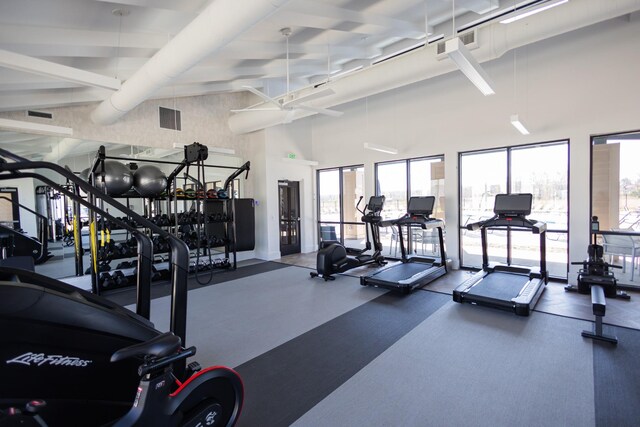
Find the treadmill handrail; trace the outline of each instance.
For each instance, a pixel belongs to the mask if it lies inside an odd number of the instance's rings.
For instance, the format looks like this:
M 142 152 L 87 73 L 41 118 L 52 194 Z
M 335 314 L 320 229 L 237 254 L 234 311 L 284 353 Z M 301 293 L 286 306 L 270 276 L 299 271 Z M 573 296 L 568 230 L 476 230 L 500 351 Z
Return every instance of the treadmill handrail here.
M 505 227 L 515 228 L 530 229 L 535 234 L 545 233 L 547 229 L 547 224 L 543 222 L 531 219 L 528 219 L 522 216 L 510 217 L 508 216 L 496 215 L 489 219 L 470 224 L 467 224 L 466 228 L 471 231 L 476 231 L 482 228 L 493 229 Z
M 415 225 L 419 226 L 423 229 L 429 229 L 439 227 L 444 227 L 444 222 L 442 219 L 432 218 L 422 215 L 412 215 L 406 214 L 399 218 L 381 221 L 379 224 L 381 227 L 398 226 L 410 226 Z

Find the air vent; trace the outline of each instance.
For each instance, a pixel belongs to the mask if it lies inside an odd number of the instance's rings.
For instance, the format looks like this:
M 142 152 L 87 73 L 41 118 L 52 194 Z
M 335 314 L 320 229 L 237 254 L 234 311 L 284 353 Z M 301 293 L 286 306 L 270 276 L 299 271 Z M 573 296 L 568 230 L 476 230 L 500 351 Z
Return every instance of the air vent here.
M 476 29 L 473 30 L 458 36 L 464 45 L 470 50 L 477 48 L 478 46 L 476 39 Z M 437 43 L 437 59 L 442 59 L 446 57 L 445 46 L 446 40 Z
M 52 113 L 37 111 L 29 110 L 27 112 L 27 116 L 30 117 L 36 117 L 41 118 L 50 119 L 54 118 Z
M 174 130 L 181 131 L 181 111 L 162 107 L 159 107 L 159 118 L 160 128 L 169 129 Z

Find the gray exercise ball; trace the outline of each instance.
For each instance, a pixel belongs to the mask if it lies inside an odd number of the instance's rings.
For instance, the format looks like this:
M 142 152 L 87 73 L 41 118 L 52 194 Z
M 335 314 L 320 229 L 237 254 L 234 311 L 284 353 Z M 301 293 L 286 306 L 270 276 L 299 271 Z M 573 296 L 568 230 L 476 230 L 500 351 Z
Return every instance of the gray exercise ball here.
M 153 165 L 141 165 L 135 172 L 133 176 L 134 182 L 133 187 L 142 197 L 157 197 L 167 188 L 167 177 L 159 168 Z
M 104 160 L 106 192 L 110 195 L 115 196 L 121 195 L 130 190 L 133 184 L 133 175 L 128 166 L 117 161 L 109 160 Z M 100 171 L 99 166 L 97 171 Z

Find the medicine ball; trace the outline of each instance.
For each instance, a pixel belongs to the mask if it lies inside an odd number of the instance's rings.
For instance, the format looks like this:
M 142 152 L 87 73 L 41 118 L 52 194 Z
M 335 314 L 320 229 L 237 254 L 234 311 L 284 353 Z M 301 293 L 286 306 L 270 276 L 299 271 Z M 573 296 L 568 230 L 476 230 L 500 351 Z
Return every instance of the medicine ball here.
M 104 179 L 107 189 L 107 194 L 114 196 L 118 196 L 125 193 L 130 190 L 133 183 L 133 176 L 130 169 L 123 163 L 117 162 L 114 160 L 104 160 L 104 166 L 105 174 Z
M 157 166 L 151 165 L 143 165 L 136 170 L 133 176 L 134 181 L 133 185 L 135 190 L 143 197 L 157 197 L 167 188 L 167 177 Z

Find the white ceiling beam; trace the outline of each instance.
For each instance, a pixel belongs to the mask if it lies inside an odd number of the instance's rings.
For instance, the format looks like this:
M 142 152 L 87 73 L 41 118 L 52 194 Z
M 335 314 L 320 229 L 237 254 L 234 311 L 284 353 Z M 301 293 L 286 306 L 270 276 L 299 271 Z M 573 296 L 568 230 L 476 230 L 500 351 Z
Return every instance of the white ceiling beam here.
M 192 7 L 193 2 L 170 0 L 93 0 L 99 2 L 103 2 L 113 4 L 119 4 L 127 6 L 162 9 L 187 12 L 197 12 Z M 205 1 L 201 1 L 200 7 L 207 2 Z
M 18 51 L 24 55 L 36 57 L 53 57 L 66 58 L 70 57 L 93 58 L 114 58 L 118 57 L 123 58 L 131 57 L 148 58 L 152 56 L 158 49 L 154 48 L 130 48 L 126 47 L 122 48 L 106 46 L 77 45 L 47 44 L 19 44 L 14 43 L 10 44 L 0 44 L 0 47 L 10 51 Z
M 231 43 L 226 50 L 240 51 L 247 54 L 248 59 L 252 57 L 252 53 L 258 51 L 274 55 L 284 55 L 286 51 L 285 43 L 268 43 L 250 40 L 238 40 Z M 327 43 L 289 43 L 289 54 L 319 54 L 326 57 L 328 52 Z M 338 55 L 359 56 L 366 56 L 375 53 L 378 49 L 365 46 L 343 45 L 330 45 L 330 53 Z
M 73 129 L 71 128 L 31 122 L 0 118 L 0 128 L 5 130 L 30 133 L 42 135 L 69 136 L 73 134 Z
M 43 81 L 21 80 L 16 80 L 9 82 L 1 78 L 0 79 L 0 93 L 5 92 L 30 91 L 39 90 L 64 89 L 77 88 L 81 86 L 70 82 L 56 81 Z
M 167 43 L 167 34 L 147 33 L 138 33 L 110 31 L 99 31 L 39 26 L 3 24 L 0 28 L 0 44 L 42 44 L 72 46 L 93 46 L 131 48 L 148 48 L 159 49 Z
M 171 83 L 171 81 L 220 49 L 261 21 L 278 11 L 288 0 L 254 0 L 250 2 L 239 2 L 232 0 L 216 0 L 211 3 L 192 21 L 186 26 L 121 86 L 123 87 L 103 101 L 91 114 L 93 123 L 105 125 L 112 124 L 142 102 L 151 97 L 155 92 Z
M 496 2 L 495 0 L 457 0 L 456 6 L 473 12 L 480 15 L 488 13 L 493 10 L 498 8 L 500 2 Z
M 196 96 L 214 93 L 229 92 L 244 91 L 243 86 L 251 86 L 257 88 L 261 88 L 263 84 L 261 79 L 247 79 L 245 80 L 236 80 L 229 82 L 218 82 L 196 85 L 192 85 L 180 86 L 180 85 L 165 87 L 157 92 L 152 99 L 170 99 L 176 97 Z
M 285 64 L 277 60 L 275 64 L 271 63 L 265 66 L 251 67 L 195 67 L 178 78 L 175 82 L 179 84 L 220 81 L 232 80 L 249 76 L 253 76 L 253 78 L 261 78 L 284 77 Z M 307 63 L 292 64 L 289 69 L 291 74 L 305 74 L 317 72 L 318 67 L 317 64 Z
M 9 68 L 72 82 L 83 85 L 114 90 L 118 90 L 121 86 L 120 80 L 102 75 L 75 68 L 70 67 L 4 50 L 0 50 L 0 65 Z
M 39 135 L 27 134 L 11 131 L 0 131 L 0 144 L 13 143 L 17 143 L 36 140 L 41 138 Z
M 410 32 L 415 37 L 419 37 L 424 35 L 424 25 L 420 26 L 412 22 L 404 21 L 377 14 L 351 10 L 335 6 L 322 2 L 307 0 L 295 0 L 287 9 L 314 16 L 321 16 L 335 20 L 338 22 L 350 21 L 363 25 L 369 25 L 402 31 L 404 33 Z
M 103 89 L 91 88 L 81 88 L 79 89 L 73 89 L 54 92 L 46 91 L 41 92 L 35 91 L 30 93 L 10 94 L 4 94 L 0 98 L 0 111 L 11 111 L 36 108 L 49 108 L 63 106 L 68 106 L 100 101 L 106 98 L 111 92 Z

